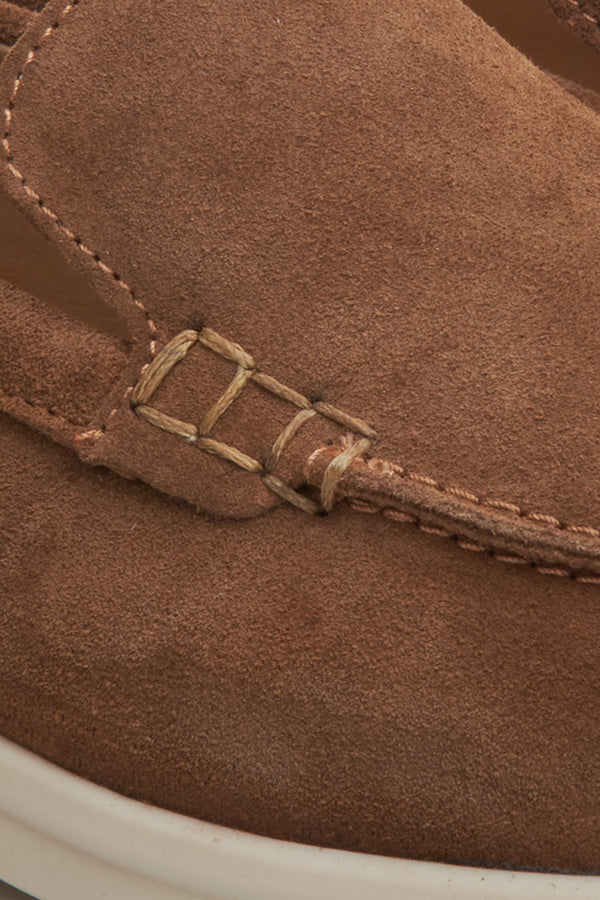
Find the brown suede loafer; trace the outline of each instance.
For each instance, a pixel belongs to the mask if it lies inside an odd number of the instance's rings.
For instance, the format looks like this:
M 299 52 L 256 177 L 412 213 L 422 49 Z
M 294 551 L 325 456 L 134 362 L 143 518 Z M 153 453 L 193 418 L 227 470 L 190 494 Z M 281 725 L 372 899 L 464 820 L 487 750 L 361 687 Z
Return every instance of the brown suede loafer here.
M 0 166 L 3 190 L 45 242 L 43 250 L 82 298 L 66 311 L 22 277 L 0 287 L 1 734 L 77 775 L 127 796 L 208 822 L 289 841 L 415 860 L 580 873 L 600 873 L 599 689 L 600 685 L 600 123 L 591 93 L 583 104 L 457 0 L 248 0 L 112 3 L 106 0 L 50 0 L 40 13 L 14 9 L 15 42 L 0 68 L 5 125 Z M 600 19 L 599 3 L 555 0 L 589 36 Z

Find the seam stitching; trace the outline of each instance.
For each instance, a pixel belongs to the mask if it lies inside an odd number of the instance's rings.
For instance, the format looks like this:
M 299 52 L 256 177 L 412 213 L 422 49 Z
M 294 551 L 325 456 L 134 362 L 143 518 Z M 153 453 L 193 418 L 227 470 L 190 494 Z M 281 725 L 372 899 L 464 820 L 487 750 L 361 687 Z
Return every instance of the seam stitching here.
M 244 349 L 222 337 L 211 329 L 204 328 L 200 331 L 190 329 L 175 336 L 160 352 L 146 369 L 136 386 L 129 391 L 131 407 L 138 416 L 152 426 L 181 437 L 207 451 L 230 461 L 247 471 L 259 474 L 271 489 L 290 502 L 311 513 L 329 511 L 334 506 L 336 489 L 342 477 L 355 464 L 364 464 L 374 473 L 397 478 L 434 489 L 444 495 L 508 514 L 520 519 L 556 530 L 600 538 L 600 529 L 592 526 L 565 523 L 556 517 L 545 513 L 527 511 L 517 504 L 502 500 L 484 497 L 464 488 L 444 484 L 432 477 L 409 472 L 401 465 L 377 458 L 368 458 L 369 451 L 377 439 L 377 433 L 365 423 L 322 401 L 313 402 L 260 370 L 252 357 Z M 179 420 L 149 405 L 152 396 L 177 363 L 184 359 L 191 348 L 196 342 L 236 365 L 235 375 L 223 394 L 202 418 L 199 425 Z M 214 440 L 209 435 L 221 417 L 251 380 L 269 392 L 297 407 L 299 411 L 276 439 L 264 464 L 235 448 Z M 357 440 L 345 436 L 338 452 L 327 466 L 321 481 L 321 507 L 275 481 L 272 474 L 285 450 L 301 427 L 318 413 L 361 437 Z M 385 507 L 350 498 L 345 498 L 364 512 L 381 512 Z M 321 447 L 311 455 L 307 466 L 322 453 L 331 453 L 331 447 Z
M 45 202 L 41 195 L 30 186 L 26 177 L 15 164 L 10 142 L 14 110 L 25 73 L 41 49 L 59 28 L 67 17 L 79 4 L 81 0 L 72 0 L 63 9 L 56 21 L 45 30 L 37 42 L 29 51 L 20 71 L 15 79 L 11 96 L 4 111 L 5 127 L 2 144 L 5 154 L 8 171 L 19 181 L 28 197 L 34 201 L 38 207 L 54 224 L 57 230 L 63 234 L 85 254 L 92 259 L 103 274 L 113 279 L 119 287 L 124 290 L 135 307 L 143 313 L 149 335 L 149 355 L 151 360 L 155 355 L 157 346 L 157 328 L 147 308 L 135 295 L 134 291 L 120 276 L 117 272 L 105 263 L 99 254 L 90 249 L 80 236 L 76 234 L 64 224 L 62 220 Z M 101 427 L 84 433 L 85 438 L 96 440 L 104 434 L 110 420 L 116 413 L 133 388 L 131 386 L 110 413 Z M 51 415 L 55 414 L 46 408 Z
M 578 583 L 600 585 L 600 575 L 582 574 L 567 567 L 539 563 L 516 554 L 500 551 L 490 546 L 474 541 L 469 540 L 456 533 L 442 527 L 430 525 L 424 522 L 417 516 L 405 513 L 392 507 L 381 506 L 350 497 L 346 497 L 347 504 L 355 511 L 365 514 L 379 514 L 387 519 L 415 527 L 426 534 L 438 536 L 455 541 L 456 545 L 461 549 L 484 554 L 500 562 L 516 565 L 523 565 L 535 570 L 541 574 L 567 578 Z
M 44 412 L 48 415 L 56 419 L 63 424 L 76 429 L 82 427 L 81 423 L 77 424 L 70 419 L 66 417 L 61 413 L 53 410 L 44 403 L 27 400 L 20 396 L 8 394 L 4 391 L 0 391 L 0 397 L 6 401 L 14 401 L 25 405 L 33 409 L 38 409 Z
M 65 19 L 79 4 L 80 0 L 73 0 L 65 6 L 54 24 L 48 27 L 27 55 L 25 62 L 15 80 L 12 93 L 5 111 L 5 131 L 2 141 L 8 169 L 21 184 L 25 192 L 54 223 L 56 228 L 92 259 L 103 273 L 112 278 L 128 295 L 131 301 L 144 315 L 150 337 L 149 351 L 150 359 L 156 361 L 157 331 L 155 324 L 144 304 L 136 297 L 132 288 L 92 250 L 87 246 L 81 238 L 68 228 L 37 192 L 29 186 L 27 179 L 14 163 L 10 142 L 13 112 L 25 73 L 42 47 L 57 30 Z M 129 386 L 118 405 L 110 412 L 103 426 L 78 434 L 79 439 L 97 440 L 103 435 L 110 420 L 127 398 L 131 396 L 131 404 L 137 414 L 153 425 L 180 435 L 200 446 L 251 471 L 260 471 L 269 487 L 289 501 L 289 493 L 295 493 L 275 479 L 263 464 L 228 446 L 211 440 L 201 430 L 183 432 L 176 427 L 186 425 L 144 404 L 134 402 L 135 394 L 153 364 L 148 362 L 142 369 L 141 377 L 136 386 Z M 360 425 L 355 430 L 363 434 L 370 447 L 376 437 L 375 432 L 359 420 L 348 416 L 323 403 L 310 404 L 307 398 L 302 397 L 302 404 L 297 402 L 301 396 L 267 376 L 262 375 L 252 362 L 251 367 L 240 362 L 238 372 L 251 373 L 237 387 L 234 382 L 208 415 L 214 414 L 210 430 L 241 391 L 247 382 L 252 379 L 280 397 L 306 410 L 311 409 L 340 424 Z M 561 530 L 600 536 L 600 530 L 594 527 L 565 524 L 554 517 L 540 513 L 527 513 L 520 506 L 504 501 L 482 498 L 463 488 L 445 487 L 432 478 L 411 473 L 393 463 L 386 463 L 399 476 L 434 488 L 442 492 L 480 505 L 511 512 L 520 517 Z M 336 485 L 345 470 L 369 449 L 365 444 L 362 450 L 347 454 L 346 465 L 338 473 L 332 466 L 343 454 L 335 458 L 325 472 L 323 482 L 327 487 L 328 501 L 322 505 L 323 509 L 331 509 Z M 299 413 L 278 438 L 268 459 L 269 466 L 276 464 L 286 446 L 306 419 Z M 71 424 L 64 416 L 51 410 L 46 406 L 19 398 L 13 398 L 46 411 L 49 415 Z M 567 0 L 585 19 L 600 28 L 600 23 L 594 17 L 583 11 L 578 0 Z M 310 512 L 321 510 L 301 495 L 297 495 L 304 509 L 310 504 Z M 458 537 L 439 528 L 435 532 L 454 538 Z M 511 560 L 533 565 L 529 561 L 514 556 Z M 417 522 L 412 522 L 424 530 L 433 530 Z M 387 512 L 384 508 L 378 507 L 372 511 Z M 478 544 L 482 551 L 493 552 Z M 205 328 L 198 336 L 206 332 L 211 330 Z M 363 512 L 367 504 L 360 504 Z M 393 510 L 388 509 L 391 519 Z M 193 430 L 197 426 L 187 425 Z M 352 504 L 356 508 L 358 501 Z M 227 342 L 232 347 L 238 347 Z
M 178 334 L 159 352 L 131 392 L 130 404 L 137 416 L 152 426 L 183 438 L 200 449 L 233 463 L 244 470 L 258 475 L 267 488 L 284 500 L 310 514 L 328 513 L 335 503 L 335 489 L 344 472 L 376 442 L 377 433 L 364 422 L 322 401 L 312 401 L 259 369 L 251 355 L 238 345 L 224 338 L 206 326 L 199 331 L 189 329 Z M 236 371 L 227 388 L 218 400 L 203 416 L 198 425 L 180 420 L 150 405 L 150 401 L 155 392 L 176 365 L 185 359 L 190 349 L 197 343 L 236 365 Z M 251 380 L 270 393 L 285 401 L 299 410 L 277 438 L 263 463 L 246 454 L 237 448 L 214 439 L 210 435 L 220 418 L 242 393 Z M 283 453 L 303 425 L 317 414 L 361 436 L 358 441 L 348 441 L 348 447 L 334 458 L 326 468 L 321 484 L 321 501 L 319 505 L 285 484 L 273 473 Z
M 371 470 L 383 475 L 389 475 L 430 487 L 442 493 L 455 498 L 465 500 L 476 505 L 506 512 L 522 519 L 557 530 L 588 535 L 594 537 L 600 537 L 600 529 L 592 526 L 580 525 L 564 523 L 556 517 L 548 514 L 527 511 L 518 505 L 510 502 L 480 496 L 475 493 L 460 487 L 446 486 L 433 478 L 409 472 L 403 466 L 384 460 L 374 458 L 367 461 L 367 465 Z

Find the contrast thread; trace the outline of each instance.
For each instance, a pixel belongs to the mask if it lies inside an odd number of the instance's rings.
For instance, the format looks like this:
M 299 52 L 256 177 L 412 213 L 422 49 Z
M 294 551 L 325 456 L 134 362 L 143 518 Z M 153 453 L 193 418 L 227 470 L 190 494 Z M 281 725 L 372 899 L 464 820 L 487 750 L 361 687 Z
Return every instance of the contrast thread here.
M 435 490 L 447 497 L 454 497 L 469 504 L 500 511 L 513 517 L 558 531 L 600 538 L 600 530 L 591 527 L 562 524 L 557 518 L 543 514 L 527 513 L 514 504 L 481 498 L 472 492 L 460 488 L 444 487 L 434 479 L 407 472 L 403 467 L 384 459 L 371 456 L 357 461 L 360 469 L 356 474 L 358 478 L 353 477 L 353 472 L 346 470 L 344 481 L 338 481 L 337 490 L 339 500 L 343 500 L 354 511 L 369 515 L 378 515 L 395 522 L 417 528 L 424 533 L 452 540 L 459 548 L 476 552 L 505 563 L 532 568 L 542 574 L 562 577 L 584 584 L 600 585 L 600 576 L 592 570 L 584 570 L 556 564 L 527 556 L 469 537 L 454 528 L 423 519 L 417 509 L 398 508 L 395 504 L 397 497 L 393 482 L 394 478 Z M 322 481 L 320 461 L 323 457 L 326 466 L 335 448 L 321 447 L 313 453 L 307 461 L 306 470 L 309 483 L 318 484 Z M 381 476 L 381 482 L 363 480 L 367 469 L 368 475 Z
M 378 514 L 387 519 L 415 527 L 424 533 L 453 540 L 460 549 L 483 554 L 491 558 L 504 563 L 529 567 L 541 574 L 567 578 L 573 581 L 584 584 L 600 585 L 600 576 L 589 573 L 581 574 L 567 567 L 550 565 L 537 562 L 518 555 L 499 551 L 491 546 L 463 538 L 458 534 L 442 527 L 430 525 L 422 521 L 416 516 L 391 507 L 382 506 L 348 496 L 344 498 L 351 509 L 364 514 Z
M 8 171 L 19 181 L 28 197 L 34 201 L 39 208 L 54 224 L 57 229 L 79 248 L 81 252 L 92 259 L 99 269 L 125 291 L 133 305 L 144 315 L 149 336 L 149 356 L 153 359 L 157 348 L 157 328 L 149 312 L 142 302 L 136 297 L 132 288 L 122 279 L 118 273 L 104 262 L 99 255 L 89 248 L 82 238 L 66 226 L 58 215 L 47 206 L 41 195 L 30 186 L 26 177 L 15 164 L 10 141 L 13 121 L 13 115 L 24 76 L 40 50 L 56 32 L 70 13 L 79 5 L 80 0 L 72 0 L 62 11 L 55 22 L 45 30 L 37 42 L 28 53 L 22 68 L 15 79 L 11 96 L 4 111 L 5 127 L 2 143 L 6 158 Z M 104 428 L 92 430 L 79 436 L 95 440 L 102 435 L 110 418 L 116 414 L 120 403 L 110 413 Z M 130 387 L 125 396 L 131 391 Z
M 432 477 L 410 472 L 399 464 L 378 458 L 370 458 L 367 463 L 368 468 L 382 475 L 393 476 L 432 488 L 444 495 L 456 498 L 481 507 L 501 511 L 520 519 L 561 531 L 585 535 L 592 537 L 600 538 L 600 529 L 592 526 L 565 523 L 554 516 L 544 513 L 528 511 L 522 507 L 512 502 L 496 499 L 483 497 L 467 489 L 461 487 L 446 485 Z M 382 512 L 382 506 L 371 504 L 368 510 L 363 502 L 363 512 Z M 319 454 L 329 452 L 329 448 L 320 448 L 310 458 L 309 465 Z
M 12 94 L 5 110 L 5 130 L 2 141 L 9 171 L 20 183 L 25 192 L 64 235 L 92 260 L 104 274 L 112 278 L 128 295 L 130 300 L 144 315 L 149 335 L 150 365 L 146 365 L 137 386 L 128 388 L 123 399 L 131 395 L 131 403 L 137 414 L 156 427 L 177 434 L 204 449 L 259 475 L 267 487 L 285 500 L 312 514 L 330 510 L 334 504 L 336 487 L 345 471 L 368 451 L 376 437 L 375 432 L 362 422 L 325 403 L 314 403 L 256 368 L 253 359 L 236 345 L 221 338 L 209 329 L 198 332 L 183 332 L 189 337 L 178 343 L 180 334 L 157 357 L 156 326 L 144 304 L 136 298 L 133 289 L 49 208 L 41 196 L 30 185 L 15 163 L 10 143 L 14 109 L 25 73 L 42 47 L 59 28 L 64 20 L 79 4 L 80 0 L 71 0 L 65 7 L 53 25 L 47 28 L 29 52 L 22 68 L 14 82 Z M 198 425 L 181 422 L 148 405 L 148 401 L 165 376 L 197 341 L 238 365 L 236 375 L 224 394 Z M 209 434 L 225 411 L 235 401 L 250 379 L 300 409 L 276 440 L 264 464 L 228 445 L 210 438 Z M 282 483 L 273 473 L 284 451 L 301 427 L 316 415 L 321 415 L 362 436 L 334 458 L 323 474 L 320 506 Z M 388 518 L 415 525 L 425 532 L 454 539 L 461 548 L 486 553 L 506 562 L 532 566 L 542 573 L 569 577 L 581 582 L 599 583 L 598 577 L 578 575 L 565 568 L 539 565 L 523 558 L 499 553 L 477 543 L 463 540 L 447 530 L 420 522 L 418 518 L 391 508 L 379 507 L 356 498 L 347 498 L 351 507 L 364 513 L 380 513 Z M 559 529 L 599 536 L 600 530 L 588 526 L 566 525 L 550 515 L 524 512 L 519 506 L 507 502 L 481 498 L 467 490 L 442 486 L 435 479 L 410 473 L 397 466 L 397 474 L 471 502 L 498 509 Z M 587 22 L 600 27 L 600 23 L 582 9 L 579 0 L 567 0 Z M 104 429 L 95 429 L 78 436 L 95 440 L 104 433 Z M 120 403 L 110 414 L 107 421 L 116 413 Z M 166 353 L 175 346 L 174 354 Z
M 253 358 L 243 348 L 206 327 L 199 331 L 190 329 L 182 332 L 172 339 L 156 356 L 144 372 L 131 394 L 130 403 L 136 414 L 150 425 L 185 439 L 202 450 L 226 460 L 247 471 L 258 475 L 269 490 L 288 502 L 310 514 L 329 512 L 335 503 L 336 486 L 345 471 L 371 448 L 376 439 L 376 432 L 362 421 L 322 401 L 312 402 L 306 397 L 259 370 Z M 176 365 L 186 357 L 190 349 L 197 343 L 236 365 L 236 371 L 229 385 L 219 399 L 204 415 L 199 424 L 182 421 L 150 405 L 150 401 L 156 390 Z M 226 411 L 240 396 L 251 380 L 299 410 L 276 439 L 264 464 L 235 447 L 210 437 L 215 426 Z M 301 428 L 318 414 L 359 436 L 328 464 L 322 479 L 320 504 L 316 503 L 283 483 L 274 473 L 281 456 Z

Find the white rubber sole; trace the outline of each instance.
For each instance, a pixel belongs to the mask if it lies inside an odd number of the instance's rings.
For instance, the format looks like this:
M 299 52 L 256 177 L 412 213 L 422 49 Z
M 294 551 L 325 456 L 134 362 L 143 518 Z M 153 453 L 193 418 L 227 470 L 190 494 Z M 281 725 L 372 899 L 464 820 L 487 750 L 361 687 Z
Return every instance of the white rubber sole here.
M 128 799 L 79 778 L 0 738 L 0 878 L 44 900 L 191 900 L 415 900 L 600 900 L 600 877 L 538 874 L 479 869 L 388 858 L 277 841 L 209 824 Z

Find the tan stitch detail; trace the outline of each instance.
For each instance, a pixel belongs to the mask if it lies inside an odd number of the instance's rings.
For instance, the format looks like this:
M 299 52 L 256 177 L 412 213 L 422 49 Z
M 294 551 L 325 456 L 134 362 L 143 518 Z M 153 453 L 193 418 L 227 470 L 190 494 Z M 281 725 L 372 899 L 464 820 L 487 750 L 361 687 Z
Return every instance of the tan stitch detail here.
M 149 333 L 153 338 L 156 334 L 156 329 L 145 306 L 136 298 L 130 286 L 96 254 L 85 245 L 82 240 L 63 224 L 59 216 L 47 206 L 43 198 L 29 185 L 25 176 L 14 163 L 10 141 L 13 122 L 13 113 L 26 70 L 32 64 L 37 54 L 61 25 L 66 18 L 79 4 L 79 0 L 72 0 L 62 10 L 54 24 L 46 28 L 35 47 L 28 52 L 22 69 L 15 78 L 10 98 L 4 111 L 5 127 L 2 143 L 6 158 L 7 169 L 20 183 L 26 194 L 35 201 L 40 210 L 54 223 L 55 227 L 83 252 L 94 260 L 103 273 L 113 278 L 118 285 L 128 293 L 130 300 L 141 310 L 144 315 Z M 77 434 L 75 439 L 98 439 L 104 434 L 106 425 L 100 429 L 95 429 Z M 125 398 L 123 397 L 120 404 L 111 411 L 106 421 L 114 415 Z M 149 355 L 153 358 L 155 348 L 150 340 L 149 345 Z
M 333 459 L 327 466 L 323 475 L 321 486 L 321 504 L 324 510 L 328 512 L 334 507 L 336 487 L 343 475 L 352 463 L 364 455 L 372 446 L 371 438 L 365 437 L 350 445 Z
M 318 401 L 313 404 L 313 408 L 322 415 L 350 430 L 359 433 L 372 442 L 376 440 L 376 432 L 360 420 L 349 415 L 325 402 Z
M 419 524 L 416 516 L 391 508 L 387 508 L 383 510 L 383 516 L 397 522 L 415 525 Z
M 593 537 L 600 537 L 600 530 L 591 526 L 564 525 L 564 530 L 575 533 L 580 533 L 589 535 Z
M 378 474 L 387 475 L 396 473 L 396 469 L 395 465 L 386 460 L 377 457 L 373 457 L 366 462 L 367 467 Z
M 151 424 L 166 432 L 181 436 L 190 441 L 195 442 L 198 438 L 198 430 L 195 426 L 177 419 L 162 412 L 150 406 L 141 405 L 136 407 L 136 413 Z
M 197 441 L 198 446 L 210 453 L 232 462 L 244 470 L 255 473 L 263 474 L 263 467 L 261 463 L 236 448 L 216 440 L 206 437 L 199 437 Z
M 348 501 L 352 509 L 365 514 L 378 514 L 382 510 L 376 504 L 359 499 L 353 498 Z
M 499 561 L 511 564 L 524 565 L 528 565 L 529 561 L 522 557 L 517 556 L 512 554 L 506 554 L 502 553 L 494 552 L 494 557 Z
M 410 525 L 427 534 L 434 534 L 444 538 L 453 540 L 459 548 L 488 555 L 495 560 L 509 564 L 523 565 L 535 570 L 541 574 L 568 578 L 577 583 L 595 585 L 600 585 L 600 576 L 584 574 L 562 567 L 552 567 L 515 555 L 511 555 L 499 552 L 492 547 L 479 544 L 461 539 L 458 535 L 444 529 L 439 529 L 426 525 L 416 517 L 391 508 L 379 507 L 380 511 L 383 516 L 404 524 Z M 363 511 L 361 502 L 351 498 L 346 498 L 350 506 L 358 511 Z M 372 512 L 371 507 L 366 512 Z
M 367 424 L 321 401 L 312 405 L 308 399 L 258 370 L 252 357 L 240 346 L 227 340 L 208 327 L 199 332 L 191 329 L 175 336 L 144 369 L 138 382 L 132 390 L 130 403 L 137 415 L 153 426 L 185 438 L 207 452 L 229 461 L 245 470 L 259 475 L 268 488 L 282 498 L 307 512 L 329 511 L 333 505 L 335 490 L 339 480 L 349 466 L 371 448 L 376 433 Z M 197 343 L 237 365 L 236 374 L 221 397 L 205 415 L 198 427 L 170 416 L 149 405 L 152 396 L 177 363 L 184 359 L 192 346 Z M 242 393 L 247 383 L 252 380 L 275 395 L 300 409 L 276 439 L 264 465 L 236 448 L 208 436 L 227 409 Z M 363 437 L 355 443 L 350 443 L 330 464 L 324 473 L 321 491 L 321 507 L 287 486 L 272 474 L 283 453 L 301 427 L 317 414 L 351 428 Z
M 446 529 L 441 527 L 436 526 L 428 525 L 424 523 L 420 523 L 419 527 L 422 532 L 433 535 L 444 537 L 450 537 L 454 536 Z
M 553 516 L 544 514 L 536 513 L 529 513 L 527 517 L 528 518 L 533 521 L 549 525 L 555 528 L 560 528 L 560 520 Z
M 406 472 L 402 467 L 397 467 L 396 475 L 401 478 L 430 486 L 442 493 L 453 495 L 477 505 L 507 512 L 526 520 L 545 525 L 560 530 L 586 534 L 595 537 L 600 537 L 600 529 L 590 526 L 585 526 L 566 524 L 560 521 L 557 517 L 543 513 L 527 512 L 517 505 L 506 501 L 480 497 L 469 491 L 454 487 L 445 487 L 434 479 Z M 371 469 L 376 467 L 372 465 L 376 460 L 369 460 L 367 464 Z
M 562 567 L 558 567 L 544 566 L 538 565 L 537 568 L 541 574 L 550 575 L 561 577 L 571 577 L 572 574 L 570 570 Z
M 462 540 L 457 540 L 457 546 L 461 548 L 469 551 L 482 553 L 483 552 L 487 552 L 485 547 L 473 542 Z
M 477 505 L 511 513 L 525 520 L 544 525 L 555 529 L 578 533 L 587 534 L 593 537 L 600 537 L 600 529 L 590 526 L 572 525 L 561 522 L 557 517 L 546 514 L 533 512 L 529 513 L 517 505 L 506 501 L 479 497 L 475 493 L 456 487 L 446 487 L 439 482 L 432 478 L 408 472 L 401 466 L 371 457 L 366 463 L 368 468 L 383 475 L 395 474 L 400 478 L 431 487 L 444 494 L 455 496 Z M 320 451 L 315 451 L 314 457 L 328 449 L 322 447 Z
M 311 513 L 320 511 L 318 506 L 284 484 L 271 473 L 270 469 L 277 465 L 281 455 L 300 427 L 317 413 L 326 416 L 338 424 L 351 425 L 356 434 L 367 435 L 375 434 L 366 424 L 320 401 L 298 413 L 278 437 L 264 465 L 236 448 L 199 434 L 197 428 L 189 423 L 184 423 L 146 405 L 148 400 L 176 363 L 184 358 L 192 345 L 198 342 L 238 365 L 238 372 L 222 398 L 211 411 L 209 425 L 213 428 L 221 414 L 242 391 L 246 383 L 263 375 L 256 369 L 253 358 L 240 347 L 222 338 L 210 329 L 199 332 L 189 330 L 174 337 L 148 366 L 132 392 L 131 403 L 136 413 L 153 425 L 184 437 L 205 450 L 231 462 L 250 472 L 258 474 L 269 489 L 297 507 Z M 407 473 L 401 466 L 382 460 L 368 460 L 365 465 L 377 472 L 411 480 L 464 500 L 502 510 L 553 528 L 568 528 L 598 535 L 598 530 L 580 526 L 563 526 L 556 517 L 536 513 L 526 514 L 517 505 L 505 501 L 479 498 L 476 494 L 457 487 L 445 488 L 433 478 Z M 488 554 L 499 560 L 513 564 L 528 565 L 550 574 L 558 574 L 587 583 L 595 583 L 594 576 L 581 575 L 559 567 L 545 567 L 521 557 L 498 552 L 493 549 L 465 540 L 443 528 L 422 523 L 417 517 L 390 507 L 381 507 L 380 511 L 387 518 L 415 526 L 424 532 L 455 540 L 460 548 Z M 336 455 L 327 466 L 321 481 L 321 509 L 328 511 L 332 508 L 338 483 L 346 471 L 356 462 L 364 463 L 364 456 L 372 446 L 371 436 L 355 441 L 350 436 L 348 445 Z M 259 381 L 265 388 L 280 397 L 290 389 L 268 376 Z M 366 514 L 375 512 L 374 504 L 355 498 L 347 498 L 351 507 Z M 294 405 L 309 401 L 292 391 L 293 397 L 289 402 Z M 328 448 L 320 448 L 311 455 L 309 463 Z
M 573 581 L 585 584 L 600 584 L 600 576 L 560 566 L 553 566 L 535 561 L 514 553 L 509 553 L 470 540 L 443 527 L 435 526 L 423 521 L 419 517 L 390 506 L 379 505 L 371 501 L 365 501 L 359 496 L 347 495 L 343 498 L 353 510 L 370 515 L 378 510 L 383 517 L 416 527 L 422 532 L 454 540 L 459 548 L 487 555 L 496 560 L 509 564 L 530 567 L 544 574 L 566 577 Z M 573 530 L 600 536 L 600 530 L 583 526 L 565 526 L 555 517 L 537 513 L 527 514 L 515 505 L 502 501 L 491 501 L 481 500 L 476 495 L 455 488 L 447 489 L 435 482 L 438 491 L 459 496 L 470 501 L 512 513 L 517 511 L 521 519 L 530 519 L 537 524 L 561 530 Z M 369 459 L 366 463 L 361 459 L 358 463 L 382 475 L 389 475 L 392 464 L 374 459 Z M 431 485 L 433 479 L 413 478 L 400 467 L 395 466 L 397 477 Z M 327 447 L 322 447 L 312 454 L 308 463 L 308 472 L 316 459 L 323 454 L 330 452 Z M 351 488 L 352 482 L 348 482 L 346 488 Z
M 453 487 L 446 487 L 446 493 L 468 501 L 472 503 L 477 505 L 481 503 L 480 498 L 475 494 L 467 490 L 461 488 Z
M 98 260 L 97 263 L 98 267 L 106 274 L 108 275 L 112 275 L 113 274 L 111 268 L 105 264 L 102 260 Z
M 317 415 L 316 409 L 306 409 L 299 411 L 277 438 L 268 456 L 264 467 L 267 472 L 273 471 L 276 467 L 284 451 L 300 429 L 305 423 Z
M 408 472 L 402 466 L 376 458 L 371 458 L 366 463 L 369 469 L 383 475 L 395 474 L 403 479 L 429 486 L 442 493 L 463 499 L 474 504 L 511 513 L 521 518 L 561 530 L 588 534 L 595 537 L 600 537 L 600 530 L 591 526 L 585 526 L 571 525 L 563 523 L 557 518 L 548 514 L 527 512 L 517 505 L 506 501 L 489 498 L 482 498 L 472 492 L 459 487 L 445 486 L 435 479 L 430 477 Z M 313 456 L 317 455 L 318 451 Z
M 514 513 L 519 516 L 523 515 L 520 507 L 512 503 L 500 500 L 488 499 L 484 499 L 481 503 L 492 508 Z
M 209 328 L 204 328 L 201 332 L 197 332 L 197 339 L 199 342 L 219 355 L 236 363 L 243 368 L 252 369 L 256 368 L 253 358 L 240 346 L 227 340 Z
M 234 377 L 226 390 L 216 403 L 207 413 L 202 420 L 198 428 L 198 433 L 203 436 L 208 435 L 217 422 L 242 391 L 248 381 L 252 378 L 253 370 L 239 366 Z
M 146 369 L 133 391 L 131 398 L 132 405 L 147 404 L 160 384 L 178 362 L 185 357 L 191 346 L 198 340 L 198 333 L 193 330 L 187 330 L 174 337 L 154 359 Z
M 411 480 L 411 481 L 429 486 L 440 490 L 440 484 L 434 479 L 430 477 L 417 474 L 410 474 L 406 476 Z
M 103 434 L 101 429 L 91 429 L 84 432 L 80 432 L 77 436 L 78 441 L 91 439 L 94 440 Z
M 68 238 L 72 241 L 76 241 L 76 235 L 69 229 L 65 226 L 63 226 L 64 230 L 64 232 Z
M 267 473 L 263 477 L 263 481 L 271 491 L 277 494 L 283 499 L 309 514 L 318 514 L 321 510 L 317 504 L 301 495 L 286 485 L 272 474 Z
M 282 384 L 274 378 L 258 370 L 254 373 L 253 380 L 263 388 L 284 400 L 302 409 L 308 409 L 312 408 L 310 401 L 304 396 Z

